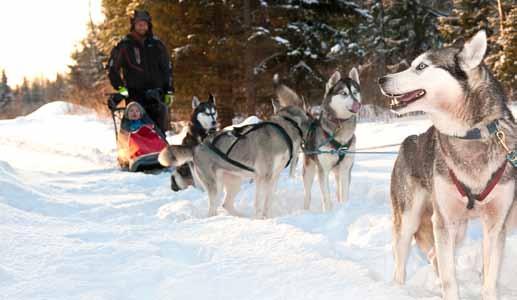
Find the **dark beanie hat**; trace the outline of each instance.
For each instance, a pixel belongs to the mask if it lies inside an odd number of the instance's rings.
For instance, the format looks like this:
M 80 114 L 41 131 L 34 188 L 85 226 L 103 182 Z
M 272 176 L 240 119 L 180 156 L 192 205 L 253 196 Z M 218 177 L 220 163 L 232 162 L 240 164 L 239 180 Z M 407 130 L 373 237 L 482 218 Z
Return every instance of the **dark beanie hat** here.
M 131 26 L 130 31 L 134 31 L 134 28 L 136 21 L 141 21 L 139 20 L 145 21 L 147 22 L 149 26 L 149 30 L 148 31 L 147 36 L 153 36 L 153 29 L 152 20 L 150 15 L 147 11 L 143 10 L 135 10 L 133 15 L 130 20 Z
M 143 20 L 141 21 L 146 21 L 147 23 L 151 23 L 151 17 L 149 13 L 147 11 L 143 10 L 135 10 L 133 15 L 131 19 L 131 25 L 133 25 L 138 21 Z

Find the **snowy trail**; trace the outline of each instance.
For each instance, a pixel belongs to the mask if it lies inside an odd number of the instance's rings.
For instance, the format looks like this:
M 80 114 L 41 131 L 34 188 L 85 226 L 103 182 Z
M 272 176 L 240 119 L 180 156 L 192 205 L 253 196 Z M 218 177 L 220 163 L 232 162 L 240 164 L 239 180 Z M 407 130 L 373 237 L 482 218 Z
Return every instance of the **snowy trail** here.
M 349 204 L 336 206 L 331 213 L 322 213 L 318 187 L 314 186 L 311 212 L 302 211 L 303 191 L 300 167 L 294 180 L 283 172 L 274 203 L 274 219 L 256 220 L 228 216 L 221 209 L 219 217 L 207 218 L 207 196 L 194 188 L 174 194 L 169 190 L 169 174 L 148 175 L 120 172 L 116 166 L 114 137 L 110 120 L 104 120 L 85 110 L 81 115 L 67 115 L 71 105 L 55 101 L 27 117 L 0 122 L 0 299 L 253 299 L 441 299 L 438 280 L 424 258 L 414 247 L 408 263 L 408 284 L 402 287 L 392 284 L 391 219 L 388 197 L 390 175 L 395 156 L 381 155 L 356 156 Z M 463 299 L 478 299 L 481 285 L 481 235 L 477 221 L 468 230 L 468 238 L 458 252 L 457 267 Z M 400 142 L 408 134 L 422 132 L 430 125 L 428 121 L 415 119 L 386 123 L 361 123 L 358 129 L 358 147 L 364 147 Z M 517 299 L 517 288 L 512 270 L 517 269 L 517 233 L 507 238 L 506 253 L 500 281 L 501 300 Z M 236 203 L 236 208 L 248 215 L 252 214 L 253 184 L 244 184 Z

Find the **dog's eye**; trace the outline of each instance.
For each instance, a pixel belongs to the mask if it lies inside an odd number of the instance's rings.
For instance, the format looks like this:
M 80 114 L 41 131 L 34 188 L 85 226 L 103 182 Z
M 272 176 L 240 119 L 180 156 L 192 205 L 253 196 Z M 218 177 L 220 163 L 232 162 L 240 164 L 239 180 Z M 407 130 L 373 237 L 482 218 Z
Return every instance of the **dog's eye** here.
M 424 63 L 420 63 L 416 68 L 416 70 L 420 71 L 426 68 L 427 66 L 428 68 L 428 65 Z

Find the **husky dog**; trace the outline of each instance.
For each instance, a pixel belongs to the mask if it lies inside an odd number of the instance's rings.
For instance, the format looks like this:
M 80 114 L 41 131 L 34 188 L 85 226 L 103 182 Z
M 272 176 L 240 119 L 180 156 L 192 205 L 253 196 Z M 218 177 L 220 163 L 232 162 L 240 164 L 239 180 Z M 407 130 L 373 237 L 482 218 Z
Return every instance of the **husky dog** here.
M 240 128 L 233 133 L 234 139 L 230 146 L 220 147 L 217 143 L 218 135 L 213 136 L 193 148 L 188 146 L 171 146 L 160 152 L 159 161 L 163 166 L 178 166 L 188 162 L 193 162 L 193 174 L 196 182 L 208 193 L 209 203 L 209 216 L 216 216 L 219 196 L 224 188 L 225 194 L 223 206 L 231 215 L 240 215 L 234 208 L 234 198 L 239 191 L 242 180 L 253 179 L 256 184 L 255 203 L 255 217 L 260 218 L 269 217 L 271 213 L 271 202 L 280 173 L 292 161 L 296 157 L 301 147 L 302 139 L 309 127 L 310 119 L 299 103 L 280 96 L 279 101 L 281 107 L 277 114 L 273 116 L 269 122 L 264 122 Z
M 379 78 L 379 83 L 382 93 L 392 98 L 392 109 L 400 114 L 416 111 L 426 111 L 434 125 L 423 134 L 406 138 L 401 147 L 391 176 L 391 198 L 393 213 L 393 247 L 395 263 L 394 280 L 399 283 L 404 283 L 406 274 L 405 267 L 412 237 L 433 263 L 440 277 L 443 299 L 460 299 L 455 273 L 454 246 L 463 239 L 469 219 L 479 217 L 483 226 L 483 281 L 482 296 L 484 300 L 497 299 L 497 283 L 503 252 L 508 218 L 515 195 L 516 170 L 507 159 L 508 152 L 516 149 L 517 133 L 514 119 L 506 104 L 507 100 L 500 84 L 482 62 L 488 45 L 485 31 L 480 31 L 467 42 L 460 41 L 449 47 L 426 52 L 417 57 L 407 70 Z
M 352 166 L 354 161 L 354 156 L 345 152 L 329 153 L 341 149 L 339 148 L 354 150 L 356 143 L 354 132 L 356 128 L 356 116 L 361 106 L 361 101 L 358 72 L 354 67 L 350 72 L 348 78 L 342 77 L 339 71 L 335 72 L 327 83 L 319 119 L 315 120 L 309 131 L 305 144 L 305 150 L 303 174 L 304 187 L 305 191 L 304 208 L 310 209 L 312 183 L 317 170 L 322 197 L 322 205 L 324 211 L 332 210 L 329 187 L 329 173 L 333 171 L 337 185 L 337 202 L 346 202 L 348 198 Z
M 195 95 L 192 100 L 192 106 L 193 110 L 191 116 L 188 132 L 182 142 L 182 145 L 193 147 L 201 143 L 208 135 L 217 132 L 217 116 L 216 101 L 212 94 L 210 94 L 208 100 L 202 103 Z M 189 164 L 185 164 L 179 167 L 171 174 L 171 188 L 173 191 L 177 191 L 185 189 L 189 186 L 194 184 L 194 182 Z

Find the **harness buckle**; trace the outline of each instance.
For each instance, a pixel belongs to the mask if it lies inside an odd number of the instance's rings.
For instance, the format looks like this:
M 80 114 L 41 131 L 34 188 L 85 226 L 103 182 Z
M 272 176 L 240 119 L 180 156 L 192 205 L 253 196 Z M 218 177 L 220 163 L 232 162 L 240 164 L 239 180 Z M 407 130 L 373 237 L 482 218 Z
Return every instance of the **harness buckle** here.
M 505 150 L 507 153 L 506 158 L 509 163 L 515 168 L 517 168 L 517 151 L 515 150 L 511 151 L 507 145 L 506 142 L 506 138 L 505 134 L 502 130 L 498 129 L 497 133 L 496 131 L 496 136 L 499 142 Z
M 499 142 L 502 146 L 507 152 L 511 152 L 509 148 L 506 144 L 506 138 L 505 134 L 502 130 L 498 130 L 496 133 L 496 136 Z

